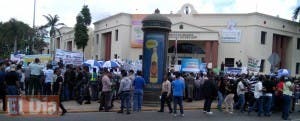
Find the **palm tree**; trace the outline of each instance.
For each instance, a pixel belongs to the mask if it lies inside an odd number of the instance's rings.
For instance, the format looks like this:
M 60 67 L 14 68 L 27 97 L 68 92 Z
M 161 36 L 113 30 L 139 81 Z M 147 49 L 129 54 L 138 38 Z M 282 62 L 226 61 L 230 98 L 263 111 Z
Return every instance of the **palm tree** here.
M 295 20 L 297 20 L 300 10 L 300 6 L 299 6 L 294 10 L 292 19 Z
M 46 16 L 47 15 L 43 15 L 47 20 L 47 24 L 46 24 L 39 29 L 48 28 L 50 28 L 50 44 L 51 54 L 53 58 L 54 56 L 55 48 L 54 48 L 55 46 L 53 40 L 54 36 L 55 37 L 57 31 L 59 34 L 60 35 L 61 35 L 58 28 L 60 26 L 65 25 L 62 23 L 58 23 L 59 19 L 59 17 L 60 16 L 56 15 L 53 16 L 49 14 Z

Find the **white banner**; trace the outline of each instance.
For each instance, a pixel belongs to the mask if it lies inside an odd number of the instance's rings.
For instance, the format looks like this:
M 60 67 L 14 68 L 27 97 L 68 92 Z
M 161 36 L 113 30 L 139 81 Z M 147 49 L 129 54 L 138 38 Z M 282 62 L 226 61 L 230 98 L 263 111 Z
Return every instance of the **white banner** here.
M 80 65 L 83 63 L 83 53 L 81 52 L 74 52 L 65 50 L 57 49 L 56 52 L 55 57 L 55 61 L 57 61 L 57 62 L 61 59 L 62 59 L 64 64 L 67 64 Z
M 240 43 L 238 42 L 240 42 L 241 31 L 236 29 L 223 29 L 221 34 L 222 42 Z
M 248 56 L 248 60 L 247 69 L 249 71 L 255 72 L 259 72 L 260 68 L 260 62 L 262 62 L 258 59 L 251 57 Z

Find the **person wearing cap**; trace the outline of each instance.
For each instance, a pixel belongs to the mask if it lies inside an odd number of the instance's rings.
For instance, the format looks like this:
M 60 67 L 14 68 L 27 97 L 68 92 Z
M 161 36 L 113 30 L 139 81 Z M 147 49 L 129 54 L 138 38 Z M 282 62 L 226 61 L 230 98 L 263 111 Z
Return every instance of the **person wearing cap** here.
M 19 85 L 19 76 L 17 72 L 16 71 L 16 65 L 14 64 L 13 63 L 10 67 L 10 71 L 6 73 L 5 78 L 5 82 L 7 86 L 7 95 L 18 95 Z

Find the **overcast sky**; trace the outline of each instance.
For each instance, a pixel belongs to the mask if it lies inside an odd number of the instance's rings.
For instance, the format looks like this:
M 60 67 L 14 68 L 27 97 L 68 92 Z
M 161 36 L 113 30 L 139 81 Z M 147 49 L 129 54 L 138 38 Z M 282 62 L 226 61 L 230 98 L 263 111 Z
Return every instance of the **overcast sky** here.
M 183 4 L 188 3 L 192 4 L 198 13 L 243 13 L 258 12 L 274 16 L 279 16 L 279 17 L 291 20 L 292 15 L 293 11 L 298 4 L 300 0 L 36 0 L 36 20 L 35 24 L 38 26 L 46 23 L 46 19 L 42 16 L 49 14 L 53 15 L 57 14 L 60 18 L 60 22 L 64 23 L 68 26 L 73 26 L 76 22 L 76 16 L 82 8 L 83 5 L 85 4 L 89 6 L 92 16 L 92 23 L 103 18 L 122 12 L 135 14 L 138 13 L 142 13 L 146 14 L 153 13 L 156 8 L 160 9 L 161 13 L 166 14 L 170 13 L 172 10 L 174 14 L 180 9 Z M 0 0 L 1 5 L 0 10 L 0 21 L 4 22 L 9 20 L 11 18 L 15 18 L 18 20 L 23 21 L 31 26 L 33 22 L 33 6 L 34 0 Z

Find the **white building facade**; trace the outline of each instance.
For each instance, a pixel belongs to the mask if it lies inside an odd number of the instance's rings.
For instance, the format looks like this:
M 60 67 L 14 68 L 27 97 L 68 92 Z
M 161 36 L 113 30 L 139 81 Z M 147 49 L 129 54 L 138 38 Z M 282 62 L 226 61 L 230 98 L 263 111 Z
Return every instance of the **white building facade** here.
M 259 13 L 235 14 L 198 14 L 191 4 L 186 4 L 175 14 L 163 14 L 171 20 L 172 24 L 171 31 L 169 35 L 168 62 L 170 63 L 174 54 L 175 50 L 177 50 L 177 59 L 175 64 L 181 64 L 180 60 L 184 58 L 197 58 L 206 63 L 211 63 L 213 68 L 217 67 L 220 68 L 222 61 L 228 67 L 236 67 L 235 63 L 240 60 L 242 62 L 242 66 L 247 67 L 249 58 L 259 61 L 258 68 L 260 73 L 269 73 L 271 68 L 271 63 L 268 61 L 272 53 L 276 53 L 276 54 L 280 61 L 275 66 L 276 69 L 283 68 L 288 68 L 293 76 L 299 76 L 300 72 L 300 28 L 299 23 L 288 20 Z M 142 49 L 143 33 L 141 29 L 142 25 L 141 22 L 147 14 L 134 14 L 120 13 L 98 21 L 94 23 L 95 31 L 94 29 L 93 53 L 91 56 L 100 60 L 109 60 L 118 57 L 125 60 L 139 60 L 142 56 Z
M 82 52 L 82 49 L 77 49 L 76 43 L 75 43 L 74 39 L 74 35 L 75 33 L 74 28 L 70 27 L 62 27 L 58 30 L 60 31 L 60 36 L 56 36 L 54 44 L 55 44 L 55 49 L 61 49 L 76 52 Z M 88 43 L 85 49 L 84 56 L 85 59 L 91 59 L 93 58 L 92 55 L 94 49 L 92 48 L 95 47 L 91 45 L 93 45 L 93 30 L 91 29 L 89 29 L 89 38 Z

